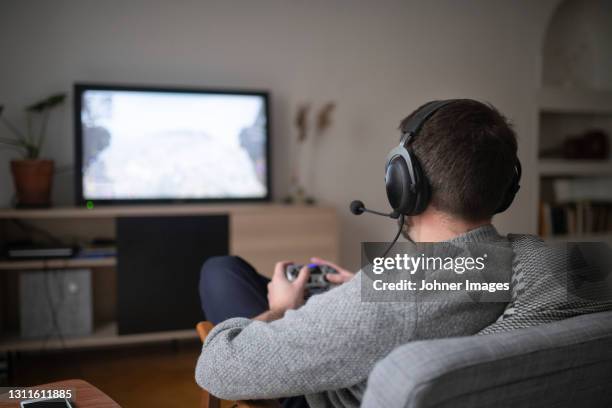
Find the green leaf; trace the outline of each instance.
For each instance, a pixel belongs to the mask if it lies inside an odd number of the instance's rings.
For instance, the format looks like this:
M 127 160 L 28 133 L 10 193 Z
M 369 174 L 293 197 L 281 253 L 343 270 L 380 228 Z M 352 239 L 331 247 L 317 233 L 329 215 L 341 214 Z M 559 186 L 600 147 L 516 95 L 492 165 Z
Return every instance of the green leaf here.
M 26 107 L 26 111 L 33 112 L 40 112 L 44 110 L 46 106 L 46 101 L 41 101 Z
M 66 98 L 66 94 L 64 93 L 60 93 L 51 96 L 47 99 L 47 103 L 49 108 L 60 104 L 63 103 Z
M 27 107 L 26 106 L 26 111 L 31 112 L 35 112 L 39 113 L 63 103 L 66 97 L 66 93 L 59 93 L 50 96 L 46 98 Z

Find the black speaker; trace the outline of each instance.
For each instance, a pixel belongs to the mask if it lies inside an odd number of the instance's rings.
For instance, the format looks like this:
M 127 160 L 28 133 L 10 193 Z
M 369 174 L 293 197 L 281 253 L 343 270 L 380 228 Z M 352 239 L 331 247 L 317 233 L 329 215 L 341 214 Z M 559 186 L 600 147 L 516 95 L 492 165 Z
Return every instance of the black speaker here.
M 117 219 L 117 240 L 118 330 L 119 334 L 129 334 L 159 331 L 191 329 L 199 321 L 203 319 L 198 293 L 199 271 L 205 260 L 211 256 L 227 255 L 229 251 L 229 221 L 226 215 L 209 216 L 135 217 L 121 217 Z

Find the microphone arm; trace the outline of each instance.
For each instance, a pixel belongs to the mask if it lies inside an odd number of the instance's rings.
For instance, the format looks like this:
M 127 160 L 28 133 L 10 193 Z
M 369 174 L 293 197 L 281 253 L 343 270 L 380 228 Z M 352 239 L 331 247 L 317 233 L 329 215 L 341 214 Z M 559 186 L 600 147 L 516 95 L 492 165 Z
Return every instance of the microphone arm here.
M 389 217 L 396 219 L 400 216 L 399 215 L 398 213 L 397 216 L 395 212 L 389 213 L 384 213 L 368 209 L 364 207 L 363 210 L 365 212 L 373 214 L 382 216 Z
M 355 215 L 360 215 L 365 212 L 381 216 L 388 217 L 395 219 L 399 218 L 400 214 L 398 212 L 394 211 L 390 213 L 385 213 L 368 209 L 367 209 L 362 201 L 359 200 L 355 200 L 350 203 L 350 211 Z

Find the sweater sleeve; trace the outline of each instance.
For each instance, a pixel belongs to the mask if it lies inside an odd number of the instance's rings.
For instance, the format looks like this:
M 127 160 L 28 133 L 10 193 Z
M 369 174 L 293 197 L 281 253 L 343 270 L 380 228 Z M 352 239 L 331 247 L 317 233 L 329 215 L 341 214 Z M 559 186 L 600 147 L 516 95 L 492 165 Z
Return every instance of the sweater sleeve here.
M 218 397 L 226 399 L 247 399 L 270 398 L 316 393 L 325 390 L 348 387 L 366 378 L 369 371 L 376 361 L 392 349 L 402 337 L 403 324 L 396 314 L 376 304 L 360 303 L 359 273 L 354 279 L 324 294 L 314 296 L 300 309 L 287 312 L 284 318 L 269 323 L 240 318 L 230 319 L 217 325 L 209 335 L 204 345 L 196 367 L 196 379 L 199 385 Z M 378 338 L 377 333 L 385 331 L 385 335 Z
M 494 321 L 503 310 L 504 304 L 471 302 L 464 299 L 465 294 L 448 294 L 443 301 L 403 302 L 361 302 L 361 279 L 369 279 L 360 272 L 350 281 L 326 293 L 314 296 L 300 309 L 286 312 L 284 318 L 269 323 L 240 318 L 230 319 L 216 326 L 206 340 L 196 367 L 196 382 L 215 396 L 225 399 L 262 399 L 311 394 L 350 387 L 365 380 L 376 362 L 400 345 L 412 340 L 473 334 Z

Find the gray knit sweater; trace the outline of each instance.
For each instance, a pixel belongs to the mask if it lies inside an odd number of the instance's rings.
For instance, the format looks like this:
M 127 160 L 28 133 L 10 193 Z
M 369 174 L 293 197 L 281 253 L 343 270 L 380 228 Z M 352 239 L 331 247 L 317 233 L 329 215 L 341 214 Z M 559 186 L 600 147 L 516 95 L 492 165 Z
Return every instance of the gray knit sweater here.
M 468 302 L 449 291 L 443 302 L 418 301 L 416 314 L 414 302 L 361 302 L 361 280 L 368 278 L 360 272 L 352 280 L 324 294 L 314 296 L 300 309 L 287 312 L 282 319 L 269 323 L 242 318 L 230 319 L 216 326 L 206 340 L 196 367 L 196 381 L 202 387 L 222 399 L 265 399 L 299 395 L 306 395 L 310 407 L 358 407 L 362 398 L 367 378 L 374 364 L 398 346 L 412 340 L 440 338 L 475 334 L 495 321 L 504 311 L 505 303 Z M 491 226 L 485 226 L 471 231 L 452 240 L 452 242 L 508 242 Z M 498 281 L 509 281 L 509 275 L 492 278 Z M 511 273 L 508 268 L 499 274 Z

